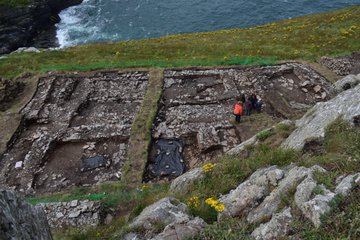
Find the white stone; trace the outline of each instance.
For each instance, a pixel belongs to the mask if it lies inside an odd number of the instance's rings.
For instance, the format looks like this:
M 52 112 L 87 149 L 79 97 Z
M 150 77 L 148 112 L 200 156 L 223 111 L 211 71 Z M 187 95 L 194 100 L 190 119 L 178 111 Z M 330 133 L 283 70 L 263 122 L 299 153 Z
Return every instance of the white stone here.
M 23 161 L 19 161 L 15 163 L 15 168 L 18 169 L 18 168 L 22 168 L 23 165 Z

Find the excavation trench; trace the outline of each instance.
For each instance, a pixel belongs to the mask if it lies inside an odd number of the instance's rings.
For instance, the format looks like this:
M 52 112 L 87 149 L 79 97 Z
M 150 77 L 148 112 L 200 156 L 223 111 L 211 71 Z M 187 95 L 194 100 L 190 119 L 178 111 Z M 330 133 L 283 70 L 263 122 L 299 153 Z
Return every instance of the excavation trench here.
M 51 75 L 40 78 L 37 91 L 33 98 L 22 111 L 24 123 L 1 158 L 0 165 L 0 184 L 30 194 L 59 191 L 74 186 L 85 186 L 122 179 L 124 164 L 133 159 L 128 153 L 131 135 L 135 119 L 144 112 L 139 113 L 146 91 L 154 91 L 149 88 L 149 72 L 132 72 L 106 71 L 93 73 L 66 75 L 67 74 Z M 145 182 L 165 179 L 171 179 L 194 167 L 200 166 L 215 157 L 221 155 L 259 131 L 285 118 L 293 118 L 304 112 L 317 102 L 329 99 L 330 82 L 307 66 L 295 63 L 290 63 L 273 66 L 212 69 L 164 70 L 162 95 L 157 110 L 152 105 L 148 112 L 158 112 L 152 126 L 151 137 L 152 141 L 149 148 L 148 163 L 136 170 Z M 243 94 L 247 95 L 256 94 L 264 101 L 262 112 L 242 117 L 241 124 L 235 124 L 232 113 L 235 100 Z M 147 127 L 146 120 L 136 123 Z M 84 167 L 84 161 L 88 161 L 89 167 Z M 135 139 L 131 144 L 137 144 L 139 140 Z M 144 149 L 138 149 L 139 157 Z M 145 149 L 144 138 L 142 143 Z

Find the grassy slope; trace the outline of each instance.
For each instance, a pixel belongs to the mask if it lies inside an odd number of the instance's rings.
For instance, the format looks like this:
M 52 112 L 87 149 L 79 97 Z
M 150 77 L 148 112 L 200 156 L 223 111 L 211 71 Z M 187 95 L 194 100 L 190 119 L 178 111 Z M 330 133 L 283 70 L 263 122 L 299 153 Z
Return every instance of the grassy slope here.
M 325 55 L 341 55 L 360 50 L 360 22 L 358 17 L 360 13 L 360 6 L 355 6 L 337 11 L 295 18 L 295 19 L 277 22 L 256 27 L 234 30 L 226 30 L 214 32 L 173 35 L 161 38 L 112 43 L 103 43 L 84 45 L 57 51 L 51 51 L 39 53 L 27 53 L 13 54 L 9 58 L 0 60 L 0 77 L 13 77 L 24 72 L 33 72 L 57 70 L 83 70 L 122 67 L 161 67 L 214 65 L 249 64 L 262 64 L 271 63 L 276 60 L 297 59 L 314 60 Z

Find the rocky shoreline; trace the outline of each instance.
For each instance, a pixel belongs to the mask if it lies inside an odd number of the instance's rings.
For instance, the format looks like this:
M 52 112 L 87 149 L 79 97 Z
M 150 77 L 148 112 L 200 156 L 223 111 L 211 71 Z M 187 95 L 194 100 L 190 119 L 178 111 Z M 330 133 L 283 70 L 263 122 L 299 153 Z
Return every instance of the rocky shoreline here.
M 9 53 L 21 47 L 28 47 L 32 46 L 40 48 L 56 47 L 57 45 L 55 24 L 59 22 L 60 20 L 58 13 L 65 8 L 75 5 L 80 4 L 83 0 L 30 0 L 30 4 L 26 7 L 13 8 L 1 6 L 0 9 L 0 55 L 3 54 Z

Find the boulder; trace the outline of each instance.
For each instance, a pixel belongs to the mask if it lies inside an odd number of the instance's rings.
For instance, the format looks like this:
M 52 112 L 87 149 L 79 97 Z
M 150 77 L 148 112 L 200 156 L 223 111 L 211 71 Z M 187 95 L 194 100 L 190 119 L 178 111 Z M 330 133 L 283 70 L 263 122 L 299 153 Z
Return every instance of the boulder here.
M 323 214 L 327 213 L 330 209 L 329 203 L 335 196 L 335 194 L 328 190 L 322 185 L 319 185 L 320 189 L 322 190 L 323 194 L 319 194 L 310 200 L 301 204 L 297 204 L 298 208 L 301 210 L 303 215 L 312 221 L 315 227 L 319 227 L 321 225 L 321 221 L 320 218 Z
M 341 181 L 337 186 L 335 190 L 335 193 L 338 194 L 342 194 L 343 196 L 347 196 L 351 191 L 353 189 L 357 186 L 360 186 L 360 173 L 356 173 L 348 176 L 341 180 Z
M 201 219 L 197 217 L 195 218 L 187 214 L 188 208 L 187 206 L 176 199 L 172 197 L 166 197 L 147 207 L 133 221 L 129 226 L 132 235 L 138 237 L 134 239 L 186 239 L 192 236 L 201 230 L 205 226 L 205 222 Z M 125 236 L 129 239 L 129 236 Z M 160 232 L 160 234 L 155 234 Z
M 52 238 L 49 226 L 48 225 L 45 214 L 42 208 L 38 206 L 33 206 L 27 203 L 16 195 L 15 192 L 7 190 L 0 189 L 0 238 L 5 240 L 9 239 L 32 239 L 51 240 Z
M 255 134 L 255 136 L 252 137 L 238 145 L 231 149 L 227 152 L 226 153 L 230 155 L 233 155 L 238 154 L 243 151 L 248 147 L 250 147 L 256 145 L 258 143 L 258 139 Z
M 341 194 L 345 196 L 349 195 L 352 189 L 353 189 L 360 184 L 360 173 L 355 173 L 357 174 L 350 175 L 342 179 L 342 180 L 337 186 L 334 193 L 325 188 L 323 185 L 318 185 L 314 179 L 310 176 L 305 179 L 302 183 L 298 185 L 296 190 L 295 197 L 294 196 L 296 205 L 301 211 L 304 216 L 310 220 L 311 220 L 315 227 L 319 227 L 321 224 L 321 216 L 329 211 L 330 209 L 329 203 L 333 200 L 336 194 Z M 319 188 L 321 194 L 318 194 L 313 197 L 315 188 Z
M 268 195 L 270 191 L 270 186 L 275 187 L 277 186 L 279 181 L 284 177 L 284 172 L 275 166 L 268 167 L 270 168 L 259 169 L 250 176 L 249 179 L 239 185 L 236 189 L 232 190 L 229 194 L 223 196 L 220 200 L 225 206 L 225 210 L 219 214 L 219 218 L 225 216 L 229 216 L 233 217 L 238 216 L 245 214 L 258 205 L 264 197 Z
M 176 193 L 186 193 L 190 191 L 191 189 L 191 187 L 194 183 L 195 182 L 203 178 L 205 175 L 202 169 L 203 168 L 195 168 L 191 170 L 173 180 L 170 186 L 170 191 Z
M 190 239 L 198 233 L 205 227 L 206 223 L 200 218 L 197 217 L 192 220 L 188 221 L 176 221 L 172 223 L 165 227 L 164 231 L 153 238 L 152 240 L 183 240 Z
M 265 221 L 271 218 L 277 211 L 282 201 L 282 197 L 287 195 L 292 189 L 296 188 L 299 183 L 306 177 L 312 174 L 318 167 L 308 168 L 295 166 L 293 167 L 285 173 L 285 177 L 280 181 L 278 185 L 261 203 L 258 207 L 249 212 L 247 219 L 250 223 L 260 223 Z
M 291 229 L 290 228 L 290 223 L 292 222 L 292 218 L 291 209 L 288 207 L 280 212 L 280 213 L 275 214 L 270 221 L 264 224 L 262 224 L 252 232 L 251 236 L 255 238 L 257 240 L 273 240 L 278 239 L 282 237 L 285 237 Z
M 226 152 L 226 154 L 233 155 L 238 154 L 243 151 L 248 147 L 254 146 L 255 145 L 259 142 L 257 136 L 257 135 L 262 133 L 265 132 L 271 131 L 275 129 L 276 129 L 276 127 L 280 125 L 284 125 L 291 126 L 293 123 L 293 121 L 289 120 L 285 120 L 275 125 L 260 132 L 249 139 L 245 141 L 238 145 Z
M 356 75 L 349 75 L 340 80 L 337 81 L 333 84 L 332 89 L 331 91 L 335 94 L 345 91 L 351 88 L 353 88 L 360 83 L 360 74 Z
M 300 120 L 296 121 L 297 129 L 280 145 L 284 148 L 291 148 L 300 150 L 304 148 L 305 144 L 308 140 L 320 139 L 324 137 L 325 133 L 325 128 L 335 120 L 340 117 L 352 123 L 360 116 L 360 85 L 341 93 L 327 102 L 322 103 L 318 103 L 305 114 Z

